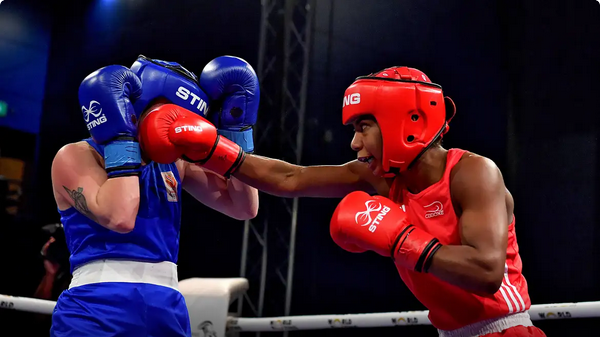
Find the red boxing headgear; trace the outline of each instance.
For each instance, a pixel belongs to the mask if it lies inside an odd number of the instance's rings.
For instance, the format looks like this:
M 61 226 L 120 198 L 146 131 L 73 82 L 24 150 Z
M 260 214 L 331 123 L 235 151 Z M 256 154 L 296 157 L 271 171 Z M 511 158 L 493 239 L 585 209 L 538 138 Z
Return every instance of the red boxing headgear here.
M 378 123 L 383 138 L 382 165 L 385 173 L 397 173 L 406 170 L 439 138 L 450 129 L 448 124 L 455 113 L 455 105 L 449 97 L 444 97 L 441 86 L 433 83 L 424 73 L 416 69 L 407 67 L 391 67 L 371 75 L 358 77 L 353 84 L 346 88 L 343 105 L 343 124 L 350 124 L 358 117 L 364 115 L 372 115 Z

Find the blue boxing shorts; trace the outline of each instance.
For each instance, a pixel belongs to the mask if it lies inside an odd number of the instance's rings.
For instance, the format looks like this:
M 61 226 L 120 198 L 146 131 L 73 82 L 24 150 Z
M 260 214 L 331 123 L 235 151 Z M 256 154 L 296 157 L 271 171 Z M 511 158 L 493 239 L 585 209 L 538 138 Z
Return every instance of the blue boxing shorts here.
M 170 262 L 151 263 L 132 261 L 108 260 L 100 260 L 85 264 L 74 271 L 70 287 L 60 295 L 52 316 L 51 336 L 61 337 L 66 336 L 125 336 L 129 337 L 142 336 L 191 336 L 190 321 L 186 304 L 183 295 L 178 291 L 177 266 Z

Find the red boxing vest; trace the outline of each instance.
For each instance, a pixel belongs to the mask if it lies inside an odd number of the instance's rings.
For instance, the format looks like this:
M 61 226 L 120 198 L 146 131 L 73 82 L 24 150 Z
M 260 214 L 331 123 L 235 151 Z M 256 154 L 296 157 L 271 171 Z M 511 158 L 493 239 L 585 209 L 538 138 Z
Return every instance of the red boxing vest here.
M 397 268 L 402 279 L 419 301 L 429 309 L 429 319 L 436 328 L 443 330 L 454 330 L 476 322 L 528 310 L 531 305 L 526 281 L 522 273 L 522 264 L 515 232 L 515 217 L 508 226 L 508 242 L 504 277 L 501 287 L 494 295 L 480 296 L 443 281 L 431 274 L 417 272 L 400 267 Z M 416 195 L 404 189 L 400 179 L 395 179 L 390 189 L 389 198 L 399 204 L 404 204 L 412 223 L 436 237 L 444 245 L 460 245 L 461 241 L 457 216 L 452 205 L 450 187 L 450 172 L 466 151 L 458 149 L 449 149 L 446 168 L 441 180 Z

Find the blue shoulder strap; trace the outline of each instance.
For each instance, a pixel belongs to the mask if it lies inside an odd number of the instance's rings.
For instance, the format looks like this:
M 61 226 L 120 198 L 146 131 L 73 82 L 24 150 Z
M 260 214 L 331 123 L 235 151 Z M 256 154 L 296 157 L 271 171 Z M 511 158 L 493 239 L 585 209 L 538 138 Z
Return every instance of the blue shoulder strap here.
M 104 156 L 104 147 L 98 144 L 90 137 L 90 138 L 83 139 L 91 146 L 102 156 Z

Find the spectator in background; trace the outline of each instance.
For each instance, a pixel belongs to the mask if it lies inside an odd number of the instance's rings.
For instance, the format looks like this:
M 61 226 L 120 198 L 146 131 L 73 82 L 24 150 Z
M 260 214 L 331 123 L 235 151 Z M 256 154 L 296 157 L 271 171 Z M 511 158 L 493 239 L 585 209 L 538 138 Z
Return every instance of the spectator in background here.
M 42 299 L 52 300 L 56 301 L 63 290 L 67 289 L 71 278 L 69 260 L 69 252 L 66 244 L 64 232 L 62 224 L 52 224 L 43 227 L 43 231 L 51 236 L 40 251 L 43 258 L 45 273 L 33 296 Z
M 49 238 L 43 246 L 40 252 L 43 260 L 43 264 L 45 272 L 34 293 L 33 297 L 46 300 L 56 301 L 62 292 L 67 289 L 70 283 L 71 279 L 69 259 L 69 252 L 67 247 L 63 228 L 62 224 L 51 224 L 43 227 L 42 230 Z M 52 322 L 51 315 L 35 314 L 36 326 L 36 334 L 40 336 L 47 336 L 49 330 Z

